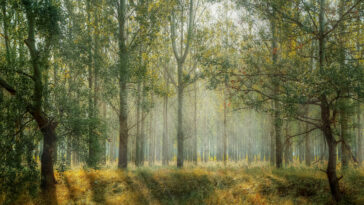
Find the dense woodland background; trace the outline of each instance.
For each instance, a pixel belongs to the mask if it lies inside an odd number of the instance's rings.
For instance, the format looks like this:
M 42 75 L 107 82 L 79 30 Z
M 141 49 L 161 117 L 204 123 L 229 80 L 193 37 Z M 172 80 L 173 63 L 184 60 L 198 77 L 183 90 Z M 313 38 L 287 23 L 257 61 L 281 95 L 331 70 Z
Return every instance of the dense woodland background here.
M 26 194 L 34 199 L 41 193 L 61 186 L 63 179 L 72 176 L 72 170 L 88 170 L 91 174 L 104 169 L 106 175 L 109 170 L 139 170 L 134 167 L 179 167 L 186 171 L 198 167 L 234 167 L 233 176 L 239 176 L 235 169 L 246 168 L 249 177 L 268 169 L 282 176 L 301 170 L 302 174 L 322 172 L 324 181 L 305 190 L 303 195 L 317 189 L 333 196 L 318 204 L 342 202 L 359 204 L 364 190 L 363 153 L 364 76 L 364 0 L 358 0 L 168 0 L 1 0 L 0 19 L 0 203 L 13 204 Z M 207 194 L 196 187 L 173 193 L 173 186 L 167 183 L 166 189 L 155 190 L 161 192 L 171 190 L 158 203 L 187 204 L 220 204 L 245 203 L 242 201 L 202 201 Z M 348 187 L 359 187 L 359 202 L 347 196 Z M 195 202 L 182 197 L 184 193 L 194 189 L 199 194 Z M 204 170 L 208 183 L 216 180 L 214 172 Z M 153 199 L 133 203 L 152 203 L 159 196 L 152 191 Z M 278 192 L 288 192 L 301 184 L 295 184 Z M 143 171 L 144 184 L 152 183 Z M 265 204 L 257 199 L 251 204 Z M 201 178 L 200 185 L 202 190 L 205 178 Z M 104 198 L 95 202 L 106 203 Z M 179 170 L 171 170 L 178 176 Z M 309 178 L 301 178 L 304 184 Z M 353 183 L 347 184 L 346 177 Z

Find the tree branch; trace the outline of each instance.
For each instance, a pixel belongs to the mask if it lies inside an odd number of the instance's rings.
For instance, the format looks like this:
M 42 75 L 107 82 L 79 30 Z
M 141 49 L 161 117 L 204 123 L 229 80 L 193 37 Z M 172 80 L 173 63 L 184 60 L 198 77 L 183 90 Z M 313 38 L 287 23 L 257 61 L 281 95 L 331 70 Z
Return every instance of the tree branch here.
M 16 90 L 4 80 L 0 77 L 0 86 L 4 88 L 6 90 L 12 95 L 15 95 L 16 94 Z

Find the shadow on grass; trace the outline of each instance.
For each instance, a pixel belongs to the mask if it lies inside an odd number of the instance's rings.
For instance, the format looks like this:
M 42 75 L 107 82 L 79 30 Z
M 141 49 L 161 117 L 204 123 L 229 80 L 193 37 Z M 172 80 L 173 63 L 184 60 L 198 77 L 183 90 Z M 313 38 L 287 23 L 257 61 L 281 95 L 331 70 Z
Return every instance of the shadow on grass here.
M 271 182 L 267 184 L 261 184 L 260 188 L 260 192 L 264 195 L 275 194 L 281 197 L 287 197 L 295 199 L 298 198 L 304 198 L 312 202 L 320 204 L 325 204 L 329 202 L 333 202 L 331 197 L 328 183 L 326 179 L 313 176 L 303 175 L 299 173 L 291 172 L 293 173 L 285 171 L 273 171 L 272 175 L 263 176 Z
M 105 197 L 106 189 L 108 182 L 105 181 L 95 175 L 91 173 L 87 173 L 86 176 L 88 180 L 91 187 L 92 195 L 92 200 L 98 204 L 105 204 L 106 199 Z
M 157 200 L 161 204 L 204 204 L 204 200 L 211 195 L 214 191 L 214 187 L 213 182 L 209 180 L 207 175 L 197 175 L 193 173 L 173 172 L 165 176 L 158 177 L 158 181 L 153 175 L 151 171 L 141 170 L 136 172 L 136 180 L 138 180 L 146 185 L 152 195 L 153 199 Z
M 75 194 L 76 194 L 71 186 L 69 178 L 65 176 L 64 179 L 65 184 L 69 194 L 69 198 L 72 200 L 72 204 L 76 204 L 77 200 L 78 200 Z

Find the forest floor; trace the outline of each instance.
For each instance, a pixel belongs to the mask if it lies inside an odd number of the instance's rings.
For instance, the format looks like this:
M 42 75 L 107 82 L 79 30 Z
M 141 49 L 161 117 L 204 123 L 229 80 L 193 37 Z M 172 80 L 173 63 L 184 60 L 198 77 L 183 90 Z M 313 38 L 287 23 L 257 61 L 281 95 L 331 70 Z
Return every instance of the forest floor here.
M 51 204 L 50 199 L 56 204 L 60 205 L 67 204 L 172 204 L 276 204 L 333 204 L 327 180 L 325 173 L 316 168 L 293 167 L 279 170 L 270 168 L 266 166 L 260 167 L 248 167 L 231 166 L 224 168 L 220 166 L 204 166 L 202 167 L 191 167 L 179 170 L 172 167 L 132 168 L 127 171 L 121 171 L 114 169 L 87 170 L 83 169 L 75 169 L 63 172 L 55 172 L 58 183 L 55 190 L 45 194 L 41 194 L 35 198 L 24 195 L 15 204 Z M 364 204 L 364 168 L 357 168 L 347 170 L 340 183 L 345 199 L 344 204 Z

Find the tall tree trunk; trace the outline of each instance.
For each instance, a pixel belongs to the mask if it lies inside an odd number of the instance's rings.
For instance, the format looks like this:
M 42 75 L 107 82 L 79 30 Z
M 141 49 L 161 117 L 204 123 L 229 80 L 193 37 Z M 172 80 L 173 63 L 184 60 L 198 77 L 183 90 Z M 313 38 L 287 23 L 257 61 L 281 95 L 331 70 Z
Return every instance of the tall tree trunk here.
M 277 99 L 279 90 L 279 79 L 275 78 L 273 80 L 273 95 L 275 98 L 273 102 L 274 104 L 274 120 L 275 142 L 275 161 L 277 169 L 282 167 L 282 161 L 283 150 L 281 138 L 281 133 L 282 121 L 280 117 L 280 108 L 279 103 Z M 278 72 L 277 60 L 278 54 L 277 39 L 277 35 L 276 20 L 272 18 L 271 22 L 272 36 L 272 59 L 274 72 Z M 273 16 L 275 16 L 275 12 L 273 9 Z
M 197 140 L 197 82 L 194 82 L 194 125 L 193 142 L 193 160 L 195 165 L 197 165 L 197 151 L 198 153 L 197 146 L 198 148 L 197 143 L 198 143 Z
M 350 148 L 348 144 L 346 143 L 349 143 L 349 136 L 350 138 L 348 131 L 349 133 L 348 124 L 348 117 L 347 108 L 341 108 L 340 113 L 340 125 L 341 131 L 340 135 L 341 145 L 341 159 L 342 169 L 346 169 L 348 166 L 350 158 L 351 160 L 350 152 Z M 346 107 L 346 103 L 348 102 L 343 102 L 343 105 L 341 105 Z
M 312 150 L 313 148 L 311 144 L 311 138 L 309 133 L 308 132 L 309 128 L 309 124 L 307 122 L 305 125 L 305 131 L 306 133 L 304 137 L 305 147 L 305 164 L 306 166 L 310 166 L 311 165 L 312 157 Z M 305 116 L 308 116 L 309 112 L 309 108 L 307 104 L 304 108 Z
M 141 119 L 140 115 L 141 111 L 141 81 L 139 80 L 137 84 L 137 91 L 136 96 L 137 94 L 136 101 L 137 101 L 136 104 L 137 108 L 136 109 L 136 126 L 135 151 L 135 165 L 138 166 L 140 165 L 141 159 L 141 155 L 140 157 L 141 151 L 140 152 L 141 146 L 141 128 L 140 123 L 141 125 Z
M 149 138 L 150 142 L 149 151 L 149 165 L 152 166 L 154 165 L 155 159 L 155 150 L 156 142 L 155 144 L 156 139 L 155 138 L 154 127 L 154 123 L 153 123 L 155 119 L 154 118 L 154 110 L 153 108 L 150 112 L 149 132 Z M 154 103 L 154 96 L 155 95 L 151 94 L 151 101 L 153 105 Z
M 128 94 L 127 86 L 128 74 L 128 55 L 126 47 L 125 27 L 126 9 L 126 0 L 119 0 L 118 11 L 118 21 L 119 31 L 118 35 L 119 53 L 119 113 L 119 151 L 118 168 L 124 169 L 127 168 L 128 159 L 127 156 L 128 150 L 127 152 L 128 138 L 128 122 L 127 124 L 128 114 L 127 100 Z
M 163 128 L 162 151 L 162 163 L 164 166 L 169 164 L 169 149 L 168 130 L 168 94 L 166 94 L 163 98 Z M 168 81 L 167 76 L 166 77 L 166 85 L 168 91 Z M 165 75 L 168 75 L 167 74 L 165 71 Z
M 348 103 L 349 103 L 347 99 L 343 99 L 341 100 L 340 111 L 340 126 L 341 130 L 340 139 L 342 143 L 341 144 L 341 154 L 342 152 L 341 158 L 342 168 L 344 169 L 348 167 L 348 164 L 351 157 L 350 156 L 350 148 L 348 142 L 349 144 L 350 139 L 348 123 L 349 122 L 348 109 Z M 345 30 L 345 26 L 341 22 L 338 28 L 339 32 L 339 61 L 341 69 L 344 69 L 345 65 L 345 49 L 343 44 L 344 38 L 343 34 Z M 339 7 L 339 12 L 340 18 L 343 18 L 344 9 L 345 5 L 345 1 L 344 0 L 340 0 Z M 347 90 L 343 92 L 347 93 Z
M 362 132 L 361 115 L 362 117 L 361 107 L 361 103 L 359 102 L 357 102 L 357 126 L 358 124 L 357 131 L 357 159 L 359 163 L 359 165 L 362 163 L 363 159 L 362 143 L 363 137 Z M 356 49 L 358 54 L 360 59 L 362 57 L 360 41 L 360 36 L 362 35 L 361 30 L 362 23 L 361 22 L 360 15 L 358 14 L 357 18 L 357 22 L 359 27 L 357 33 Z M 360 60 L 357 60 L 357 66 L 360 66 Z
M 177 95 L 178 100 L 177 121 L 177 167 L 179 168 L 183 167 L 184 157 L 184 141 L 183 126 L 182 122 L 183 118 L 183 89 L 183 78 L 182 76 L 183 72 L 183 68 L 181 63 L 178 63 L 178 76 Z
M 292 144 L 290 139 L 289 138 L 289 123 L 290 122 L 286 121 L 285 126 L 285 146 L 284 153 L 285 165 L 286 167 L 291 163 L 292 159 L 292 148 L 291 144 Z
M 97 145 L 96 139 L 94 119 L 94 113 L 95 107 L 94 109 L 93 86 L 94 88 L 93 76 L 94 72 L 93 71 L 93 65 L 92 44 L 92 39 L 91 32 L 92 34 L 91 25 L 91 17 L 90 4 L 90 0 L 86 1 L 87 23 L 87 28 L 89 44 L 88 45 L 88 99 L 88 117 L 89 121 L 88 136 L 88 147 L 89 149 L 87 163 L 89 167 L 91 167 L 95 168 L 97 163 L 96 156 L 97 158 L 96 147 L 96 143 Z
M 144 165 L 144 157 L 145 151 L 144 153 L 145 147 L 145 116 L 146 114 L 144 109 L 142 107 L 141 112 L 141 119 L 140 136 L 140 143 L 139 152 L 140 150 L 139 157 L 140 157 L 139 164 L 137 165 L 142 166 Z M 142 88 L 142 102 L 144 105 L 145 97 L 145 90 L 144 83 L 143 81 Z
M 95 9 L 94 13 L 95 19 L 95 27 L 94 48 L 94 74 L 93 72 L 94 81 L 93 96 L 94 117 L 99 120 L 99 113 L 100 105 L 98 100 L 99 98 L 99 79 L 101 64 L 101 59 L 102 57 L 100 53 L 101 49 L 100 48 L 100 37 L 99 16 L 100 10 L 96 9 Z M 96 161 L 101 163 L 104 164 L 106 163 L 106 143 L 105 138 L 100 136 L 100 134 L 96 134 L 95 138 L 97 158 Z M 99 126 L 95 128 L 100 130 Z M 99 8 L 99 5 L 95 6 Z M 100 131 L 96 132 L 99 133 Z M 100 9 L 102 9 L 101 6 Z
M 224 97 L 223 108 L 224 106 L 223 115 L 223 158 L 224 166 L 228 165 L 227 164 L 228 157 L 227 152 L 227 140 L 228 142 L 227 133 L 227 97 L 226 90 L 227 88 L 226 83 L 225 81 L 225 86 L 223 92 Z
M 270 120 L 271 126 L 269 127 L 270 131 L 269 133 L 270 143 L 270 162 L 271 166 L 274 166 L 275 164 L 275 135 L 273 123 L 274 118 L 273 115 L 270 115 Z
M 358 103 L 357 108 L 357 125 L 358 123 L 357 132 L 357 159 L 360 165 L 361 162 L 362 164 L 363 159 L 362 142 L 363 139 L 362 134 L 361 116 L 361 114 L 360 103 Z
M 6 59 L 8 65 L 12 64 L 11 63 L 10 45 L 10 43 L 8 33 L 8 18 L 6 12 L 6 2 L 8 1 L 2 1 L 1 5 L 3 21 L 3 25 L 4 39 L 5 43 Z
M 173 51 L 177 62 L 177 94 L 178 107 L 177 110 L 177 167 L 179 168 L 183 167 L 184 155 L 184 146 L 183 122 L 183 93 L 184 87 L 183 70 L 183 66 L 187 56 L 189 52 L 189 48 L 191 43 L 193 28 L 193 0 L 189 0 L 189 20 L 187 28 L 188 32 L 187 35 L 187 41 L 184 44 L 184 29 L 184 6 L 182 6 L 181 16 L 180 21 L 181 27 L 180 32 L 180 54 L 178 54 L 178 50 L 176 45 L 175 30 L 175 24 L 176 24 L 174 16 L 174 12 L 172 13 L 171 24 L 170 22 L 171 28 L 171 39 Z M 183 46 L 185 44 L 185 49 Z

